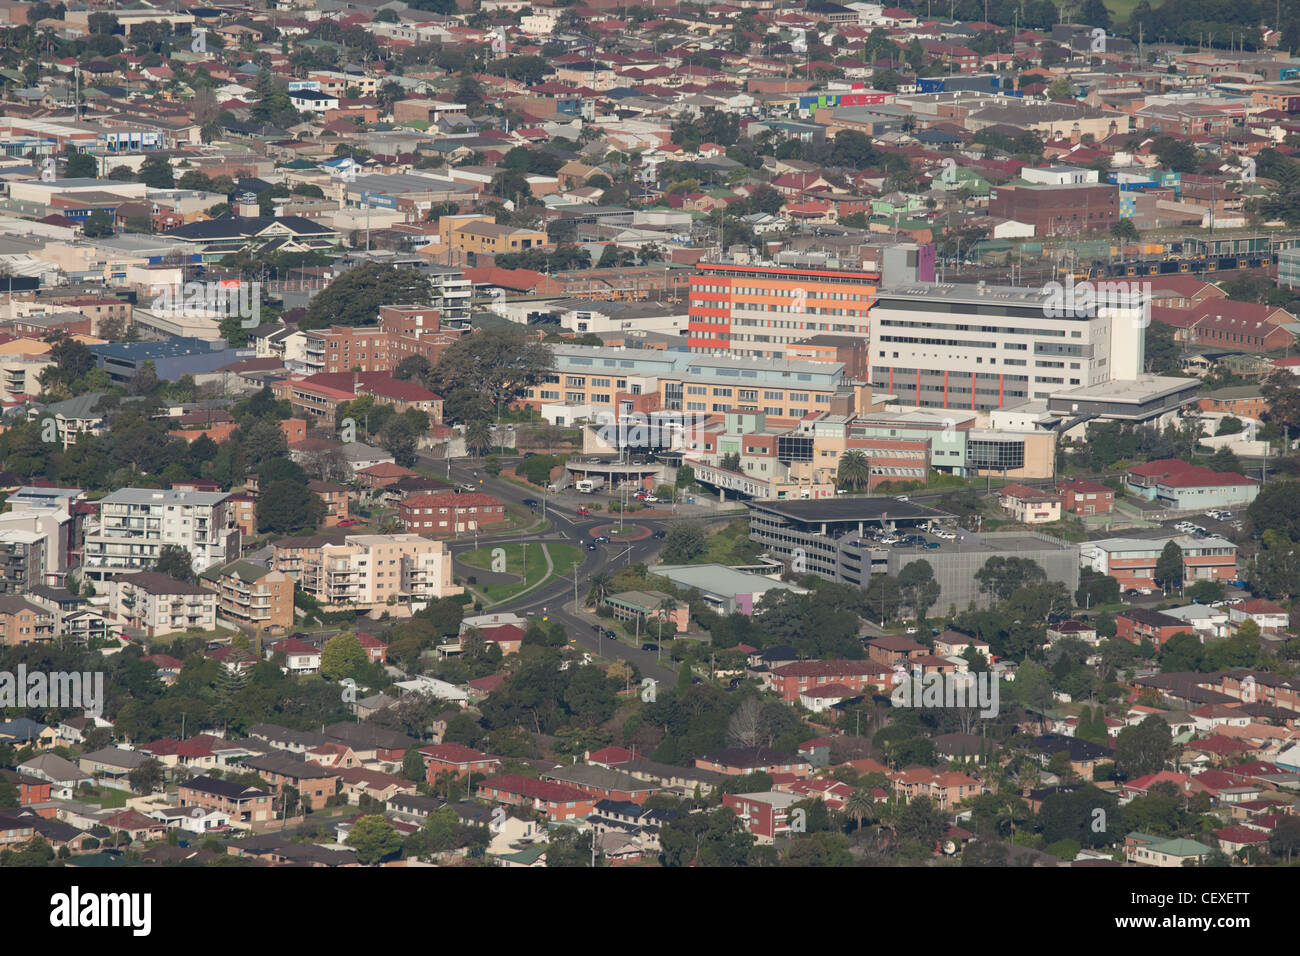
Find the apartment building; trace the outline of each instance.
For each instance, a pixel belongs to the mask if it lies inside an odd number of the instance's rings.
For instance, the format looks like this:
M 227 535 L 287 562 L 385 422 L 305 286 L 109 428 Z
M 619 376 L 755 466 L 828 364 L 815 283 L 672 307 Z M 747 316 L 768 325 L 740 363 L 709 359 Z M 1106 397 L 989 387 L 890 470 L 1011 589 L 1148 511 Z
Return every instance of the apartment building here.
M 388 535 L 349 535 L 341 542 L 320 536 L 283 539 L 274 544 L 273 569 L 288 574 L 297 586 L 329 608 L 378 607 L 399 603 L 418 603 L 462 593 L 462 588 L 453 584 L 451 557 L 445 543 L 408 533 Z
M 788 346 L 825 333 L 866 338 L 869 333 L 868 317 L 881 277 L 875 273 L 701 263 L 690 280 L 688 332 L 689 351 L 699 353 L 729 352 L 738 356 L 757 358 L 785 358 Z
M 294 624 L 294 581 L 287 573 L 269 569 L 241 560 L 211 570 L 202 576 L 218 593 L 218 612 L 222 618 L 244 627 L 265 629 L 275 633 L 289 629 Z
M 398 504 L 399 519 L 405 531 L 418 534 L 452 534 L 475 530 L 504 521 L 506 517 L 504 504 L 490 495 L 478 493 L 416 495 L 403 500 Z
M 111 571 L 153 568 L 163 545 L 182 547 L 191 554 L 193 571 L 199 573 L 216 563 L 234 560 L 239 556 L 240 534 L 226 493 L 125 488 L 111 493 L 101 500 L 98 525 L 87 531 L 84 544 L 84 564 L 89 575 L 100 577 Z
M 775 791 L 723 795 L 721 804 L 737 814 L 746 830 L 753 834 L 760 845 L 771 845 L 777 838 L 788 836 L 790 832 L 790 816 L 792 805 L 806 799 L 803 795 Z
M 0 599 L 0 644 L 7 646 L 47 643 L 54 638 L 55 613 L 49 609 L 17 595 L 2 595 Z
M 208 588 L 187 583 L 157 572 L 145 571 L 116 577 L 110 583 L 110 604 L 113 614 L 124 627 L 135 629 L 148 638 L 183 632 L 191 628 L 210 630 L 216 627 L 217 592 Z
M 871 385 L 876 389 L 897 394 L 901 402 L 917 406 L 977 410 L 998 409 L 1078 388 L 1137 378 L 1144 366 L 1143 314 L 1140 299 L 1125 292 L 1103 293 L 1113 305 L 1096 306 L 1097 294 L 1056 297 L 1037 289 L 940 284 L 906 286 L 880 293 L 871 312 Z
M 45 584 L 46 550 L 46 536 L 38 532 L 14 529 L 0 530 L 0 594 L 27 594 L 33 587 Z
M 1146 639 L 1157 649 L 1175 635 L 1181 633 L 1192 633 L 1193 629 L 1191 625 L 1176 617 L 1155 611 L 1139 608 L 1130 608 L 1116 614 L 1116 636 L 1134 644 L 1140 644 Z
M 267 822 L 273 819 L 272 796 L 268 791 L 255 787 L 205 776 L 190 778 L 179 785 L 179 802 L 181 807 L 196 807 L 206 810 L 218 811 L 228 815 L 232 824 L 243 829 L 251 829 L 252 824 Z
M 885 692 L 891 688 L 892 668 L 874 660 L 822 660 L 792 662 L 772 669 L 765 677 L 765 685 L 776 692 L 787 702 L 796 702 L 805 691 L 834 685 L 844 688 L 849 696 L 872 691 Z
M 1138 538 L 1112 538 L 1085 542 L 1079 547 L 1082 566 L 1115 578 L 1123 589 L 1154 586 L 1155 567 L 1164 548 L 1171 540 L 1179 547 L 1183 558 L 1183 580 L 1186 585 L 1199 580 L 1234 580 L 1237 576 L 1237 547 L 1230 540 L 1215 536 L 1201 538 L 1189 534 L 1174 537 Z
M 349 519 L 349 508 L 350 498 L 348 488 L 344 485 L 335 482 L 316 480 L 308 481 L 308 490 L 320 497 L 325 505 L 325 512 L 322 522 L 325 527 L 337 527 L 340 523 Z

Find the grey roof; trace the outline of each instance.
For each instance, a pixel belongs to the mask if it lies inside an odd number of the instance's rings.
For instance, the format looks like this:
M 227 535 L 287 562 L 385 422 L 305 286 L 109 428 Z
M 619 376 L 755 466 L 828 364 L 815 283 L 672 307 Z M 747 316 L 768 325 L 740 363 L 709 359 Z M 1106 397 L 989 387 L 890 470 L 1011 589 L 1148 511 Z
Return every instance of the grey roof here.
M 19 765 L 17 769 L 21 771 L 44 779 L 61 782 L 89 780 L 91 778 L 75 764 L 55 754 L 43 754 Z
M 93 752 L 82 755 L 81 760 L 134 770 L 152 758 L 143 752 L 127 750 L 116 747 L 106 747 Z
M 113 492 L 101 499 L 100 504 L 171 505 L 214 506 L 229 497 L 229 493 L 129 488 L 124 488 Z
M 82 420 L 93 420 L 103 418 L 102 414 L 93 412 L 94 407 L 105 393 L 101 392 L 91 392 L 70 399 L 45 406 L 43 411 L 50 414 L 67 419 Z

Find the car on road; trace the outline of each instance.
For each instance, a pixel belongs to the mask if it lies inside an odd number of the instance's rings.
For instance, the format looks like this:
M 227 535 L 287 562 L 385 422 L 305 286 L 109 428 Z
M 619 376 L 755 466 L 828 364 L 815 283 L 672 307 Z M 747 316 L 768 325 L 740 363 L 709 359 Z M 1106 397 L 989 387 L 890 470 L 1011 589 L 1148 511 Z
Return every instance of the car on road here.
M 896 500 L 900 502 L 907 502 L 911 499 L 907 496 L 896 496 Z
M 610 537 L 603 535 L 594 538 L 593 541 L 597 544 L 606 544 L 610 542 Z
M 577 508 L 577 516 L 590 516 L 591 512 L 588 508 L 584 507 Z
M 524 499 L 522 503 L 526 506 L 530 508 L 534 508 L 538 506 L 539 502 L 537 499 L 529 498 L 528 499 Z
M 359 523 L 358 519 L 353 519 L 349 518 L 338 522 L 338 527 L 350 527 Z
M 585 547 L 588 552 L 593 552 L 598 550 L 596 543 L 587 543 Z
M 603 633 L 604 638 L 613 640 L 617 639 L 617 635 L 615 631 L 611 629 L 606 629 Z
M 526 452 L 523 456 L 524 460 L 532 457 L 536 457 L 537 453 L 533 452 Z
M 657 540 L 662 540 L 666 539 L 667 534 L 665 530 L 659 529 L 653 532 L 652 537 Z
M 658 644 L 652 643 L 641 643 L 641 650 L 651 652 L 657 652 L 659 648 Z
M 646 503 L 658 503 L 659 499 L 653 495 L 646 495 L 640 499 Z

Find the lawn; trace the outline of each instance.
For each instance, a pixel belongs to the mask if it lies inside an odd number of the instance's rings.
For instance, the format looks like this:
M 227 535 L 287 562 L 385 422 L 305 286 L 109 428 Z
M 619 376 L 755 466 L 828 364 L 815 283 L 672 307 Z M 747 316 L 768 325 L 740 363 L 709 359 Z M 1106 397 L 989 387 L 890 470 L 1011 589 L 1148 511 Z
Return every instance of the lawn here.
M 1128 20 L 1137 5 L 1138 0 L 1104 0 L 1105 7 L 1111 14 L 1112 25 L 1119 25 Z M 1159 6 L 1158 2 L 1155 6 Z
M 493 570 L 493 564 L 498 552 L 504 554 L 504 566 L 498 569 L 505 573 L 523 576 L 523 580 L 505 584 L 481 586 L 475 585 L 476 589 L 493 603 L 501 602 L 544 580 L 547 576 L 547 564 L 543 546 L 549 552 L 556 572 L 562 574 L 568 571 L 575 562 L 581 563 L 584 555 L 577 547 L 569 545 L 530 543 L 526 546 L 517 542 L 493 547 L 483 547 L 465 554 L 459 559 L 467 565 L 485 570 Z M 525 569 L 525 551 L 527 564 Z
M 755 564 L 761 549 L 749 539 L 748 521 L 737 520 L 731 522 L 722 529 L 706 539 L 706 548 L 702 555 L 693 562 L 697 564 L 718 563 L 729 565 Z

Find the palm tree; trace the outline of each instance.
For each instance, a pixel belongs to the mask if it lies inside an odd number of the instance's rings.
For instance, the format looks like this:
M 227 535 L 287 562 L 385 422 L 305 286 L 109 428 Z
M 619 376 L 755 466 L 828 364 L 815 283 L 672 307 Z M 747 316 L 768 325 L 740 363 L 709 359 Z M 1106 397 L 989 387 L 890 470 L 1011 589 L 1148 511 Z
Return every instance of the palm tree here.
M 863 818 L 874 816 L 875 802 L 866 788 L 858 787 L 847 799 L 844 807 L 845 811 L 852 815 L 855 821 L 855 828 L 860 830 Z
M 605 572 L 596 572 L 589 580 L 590 588 L 588 596 L 588 603 L 594 602 L 598 607 L 602 604 L 608 593 L 609 586 L 612 580 L 611 575 Z
M 492 446 L 493 437 L 491 427 L 486 421 L 476 420 L 467 424 L 465 430 L 465 440 L 467 448 L 481 454 Z
M 870 472 L 870 464 L 865 454 L 858 450 L 848 450 L 840 458 L 837 474 L 837 482 L 842 486 L 851 487 L 855 490 L 859 490 L 865 485 L 869 484 Z

